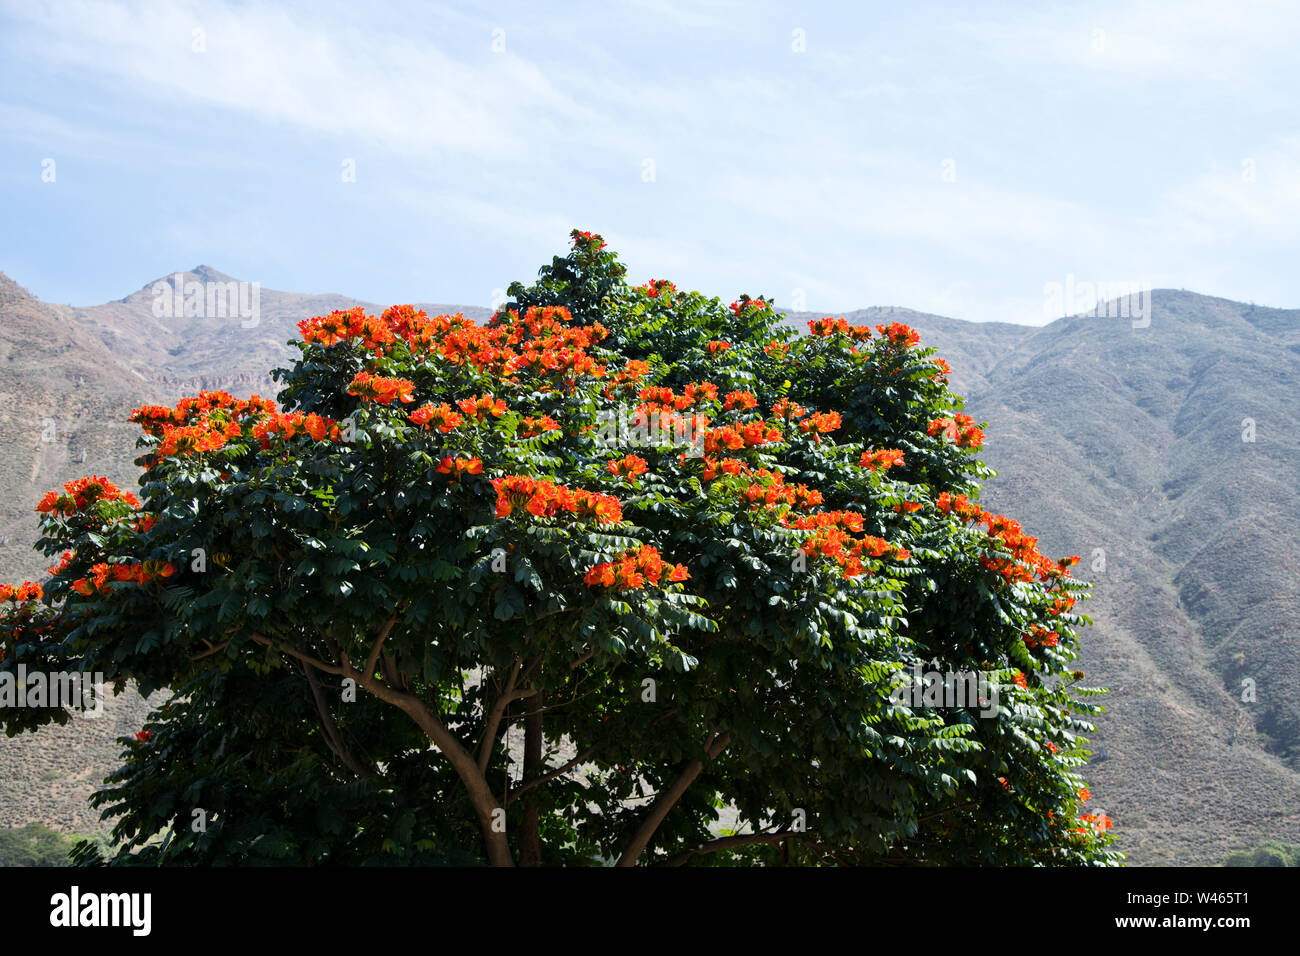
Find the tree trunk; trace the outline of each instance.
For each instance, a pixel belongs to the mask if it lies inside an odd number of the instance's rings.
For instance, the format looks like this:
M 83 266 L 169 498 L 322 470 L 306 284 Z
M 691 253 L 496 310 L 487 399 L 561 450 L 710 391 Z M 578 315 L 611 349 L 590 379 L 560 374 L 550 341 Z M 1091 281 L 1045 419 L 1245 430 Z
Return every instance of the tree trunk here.
M 522 781 L 526 782 L 543 773 L 542 754 L 543 693 L 539 691 L 526 699 L 524 764 Z M 519 862 L 521 866 L 541 866 L 541 853 L 539 828 L 538 789 L 534 788 L 523 797 L 524 803 L 523 818 L 519 841 Z

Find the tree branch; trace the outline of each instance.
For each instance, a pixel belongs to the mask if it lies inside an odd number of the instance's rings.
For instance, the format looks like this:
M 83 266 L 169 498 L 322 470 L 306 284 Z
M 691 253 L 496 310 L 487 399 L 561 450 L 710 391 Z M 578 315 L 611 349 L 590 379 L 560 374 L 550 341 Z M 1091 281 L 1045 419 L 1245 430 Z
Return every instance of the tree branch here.
M 630 867 L 634 866 L 665 817 L 704 769 L 704 762 L 697 758 L 689 762 L 669 788 L 661 793 L 648 814 L 627 845 L 616 866 L 621 867 Z M 703 744 L 707 760 L 714 760 L 730 742 L 730 732 L 712 732 Z
M 468 749 L 450 732 L 424 700 L 413 694 L 395 689 L 367 674 L 352 669 L 344 654 L 343 675 L 354 680 L 377 698 L 393 705 L 409 715 L 449 760 L 462 782 L 478 815 L 489 861 L 494 866 L 514 866 L 504 828 L 498 829 L 496 815 L 501 809 L 483 772 Z
M 335 665 L 331 665 L 312 656 L 300 652 L 293 648 L 280 645 L 277 649 L 324 672 L 339 675 L 344 675 L 344 669 Z M 251 639 L 266 646 L 275 646 L 273 640 L 260 634 L 252 634 Z M 346 666 L 346 655 L 344 659 Z
M 307 679 L 321 724 L 325 734 L 326 741 L 330 748 L 353 772 L 362 777 L 375 777 L 374 769 L 365 765 L 355 756 L 347 745 L 337 724 L 328 708 L 318 679 L 312 667 L 304 662 L 300 662 L 300 666 Z
M 478 765 L 480 772 L 485 772 L 489 761 L 490 755 L 496 743 L 495 737 L 503 715 L 506 709 L 513 700 L 532 694 L 531 689 L 525 693 L 514 693 L 514 689 L 521 667 L 521 663 L 517 658 L 501 694 L 497 699 L 485 720 L 483 735 L 479 744 Z
M 594 647 L 581 655 L 569 664 L 569 669 L 573 670 L 592 657 L 596 651 Z
M 524 783 L 521 787 L 511 792 L 509 798 L 514 800 L 527 791 L 564 775 L 591 756 L 599 748 L 593 745 L 560 767 Z
M 497 811 L 501 809 L 483 773 L 469 750 L 450 732 L 424 700 L 414 694 L 394 688 L 375 678 L 373 670 L 365 674 L 352 667 L 346 651 L 338 650 L 342 665 L 336 666 L 280 644 L 279 650 L 326 673 L 335 674 L 354 681 L 377 698 L 407 713 L 450 762 L 464 785 L 477 814 L 489 861 L 494 866 L 514 866 L 504 828 L 498 829 Z M 274 641 L 260 634 L 253 634 L 251 639 L 266 646 L 274 646 Z
M 665 866 L 682 866 L 694 856 L 742 846 L 769 843 L 777 843 L 800 835 L 787 830 L 768 833 L 740 834 L 717 838 L 675 855 L 665 862 Z
M 373 674 L 385 641 L 391 632 L 397 621 L 397 616 L 392 614 L 382 626 L 378 635 L 370 650 L 365 669 L 367 674 Z
M 229 645 L 231 641 L 225 641 L 218 645 L 214 646 L 208 642 L 204 642 L 209 644 L 209 649 L 196 655 L 191 655 L 189 659 L 193 662 L 201 660 L 218 653 Z

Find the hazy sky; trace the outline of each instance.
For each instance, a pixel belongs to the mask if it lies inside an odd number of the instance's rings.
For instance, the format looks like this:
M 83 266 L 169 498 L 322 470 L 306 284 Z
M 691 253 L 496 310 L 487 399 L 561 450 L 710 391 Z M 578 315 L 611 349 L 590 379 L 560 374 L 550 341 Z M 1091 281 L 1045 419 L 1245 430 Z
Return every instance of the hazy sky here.
M 511 279 L 528 279 L 566 245 L 571 227 L 600 231 L 625 258 L 631 279 L 665 278 L 730 300 L 742 291 L 823 312 L 891 304 L 973 319 L 1044 323 L 1046 283 L 1125 282 L 1186 289 L 1275 306 L 1300 307 L 1300 2 L 784 4 L 663 0 L 501 4 L 8 2 L 0 3 L 0 269 L 47 301 L 86 305 L 122 297 L 160 276 L 203 263 L 271 289 L 343 293 L 382 303 L 426 301 L 487 305 Z

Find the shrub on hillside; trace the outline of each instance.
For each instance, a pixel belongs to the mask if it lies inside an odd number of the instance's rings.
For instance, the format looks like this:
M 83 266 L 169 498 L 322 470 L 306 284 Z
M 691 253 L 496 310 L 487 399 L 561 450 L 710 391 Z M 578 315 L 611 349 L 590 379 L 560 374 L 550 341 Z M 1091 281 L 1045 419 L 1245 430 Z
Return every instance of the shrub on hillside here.
M 1300 866 L 1300 845 L 1288 844 L 1276 841 L 1269 841 L 1252 850 L 1241 850 L 1232 852 L 1224 861 L 1224 866 L 1239 867 L 1293 867 Z
M 74 840 L 39 823 L 31 823 L 21 827 L 11 828 L 0 828 L 0 867 L 39 867 L 68 866 L 70 861 L 69 855 L 74 846 Z

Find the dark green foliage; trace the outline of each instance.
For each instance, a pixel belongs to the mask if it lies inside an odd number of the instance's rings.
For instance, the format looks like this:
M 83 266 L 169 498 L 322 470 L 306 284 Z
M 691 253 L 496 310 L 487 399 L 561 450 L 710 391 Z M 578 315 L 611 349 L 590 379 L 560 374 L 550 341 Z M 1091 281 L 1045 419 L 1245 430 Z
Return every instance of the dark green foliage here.
M 201 428 L 234 426 L 219 449 L 162 455 L 156 436 L 144 439 L 143 511 L 158 522 L 142 530 L 129 503 L 105 500 L 44 520 L 46 553 L 77 552 L 46 589 L 45 607 L 19 607 L 5 617 L 6 669 L 21 661 L 95 670 L 178 692 L 124 750 L 124 764 L 95 800 L 116 822 L 112 863 L 374 864 L 662 862 L 714 864 L 1110 864 L 1120 859 L 1083 811 L 1086 719 L 1099 712 L 1073 668 L 1084 588 L 1045 558 L 1024 578 L 1003 575 L 1016 545 L 961 516 L 952 496 L 975 496 L 987 468 L 931 424 L 959 413 L 931 352 L 893 335 L 794 337 L 762 299 L 725 305 L 693 293 L 631 289 L 604 243 L 579 235 L 530 288 L 516 283 L 495 332 L 438 322 L 431 341 L 418 338 L 397 309 L 376 323 L 400 334 L 376 346 L 363 335 L 301 343 L 302 361 L 277 373 L 284 407 L 345 435 L 266 434 L 220 409 L 203 411 Z M 601 444 L 601 415 L 641 401 L 641 384 L 684 392 L 693 382 L 716 385 L 720 401 L 701 400 L 716 428 L 753 426 L 779 435 L 701 459 L 667 438 L 625 449 Z M 902 672 L 931 664 L 991 680 L 1002 703 L 996 713 L 902 705 L 890 698 Z M 522 475 L 620 500 L 623 520 L 611 523 L 578 507 L 506 513 L 492 479 Z M 621 590 L 583 578 L 644 548 L 690 573 Z M 491 394 L 507 407 L 443 432 L 414 422 L 411 409 Z M 817 514 L 854 516 L 857 566 L 813 544 Z M 89 585 L 96 562 L 176 569 L 153 580 Z M 358 398 L 358 372 L 409 382 L 413 402 Z M 543 352 L 561 367 L 494 368 L 488 346 Z M 606 467 L 629 452 L 647 459 L 646 473 L 628 482 Z M 862 467 L 861 455 L 886 448 L 904 453 L 895 471 Z M 821 500 L 767 505 L 764 493 L 805 486 Z M 562 427 L 525 437 L 526 419 L 551 415 Z M 755 410 L 721 408 L 728 392 L 752 392 Z M 7 727 L 27 729 L 54 715 L 0 715 Z M 634 361 L 647 365 L 640 385 L 617 384 Z M 446 463 L 460 457 L 482 466 L 453 479 Z M 840 413 L 823 431 L 800 426 L 818 413 Z M 562 365 L 585 348 L 603 368 Z M 806 408 L 787 419 L 769 411 L 785 400 Z M 541 748 L 541 759 L 518 758 L 521 738 Z M 1053 631 L 1053 644 L 1026 644 L 1034 629 Z M 744 473 L 712 470 L 733 454 Z M 670 792 L 676 797 L 660 821 L 652 810 Z M 572 320 L 533 310 L 562 305 Z

